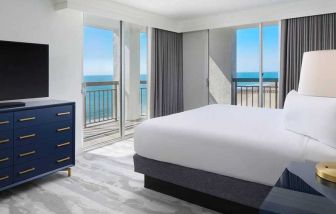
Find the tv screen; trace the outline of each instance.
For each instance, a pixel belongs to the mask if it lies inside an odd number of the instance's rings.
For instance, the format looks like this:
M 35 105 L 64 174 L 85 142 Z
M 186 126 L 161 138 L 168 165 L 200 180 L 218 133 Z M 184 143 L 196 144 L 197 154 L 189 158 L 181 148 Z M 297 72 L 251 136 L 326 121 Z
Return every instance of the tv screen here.
M 16 42 L 0 41 L 0 101 L 8 100 L 32 98 L 45 97 L 49 97 L 49 46 L 44 44 L 35 44 Z

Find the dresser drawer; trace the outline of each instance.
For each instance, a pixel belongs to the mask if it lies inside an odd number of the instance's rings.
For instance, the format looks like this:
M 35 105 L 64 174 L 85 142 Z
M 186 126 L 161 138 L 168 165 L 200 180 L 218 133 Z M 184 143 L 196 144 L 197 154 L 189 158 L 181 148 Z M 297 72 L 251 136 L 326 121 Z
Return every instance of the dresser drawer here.
M 13 127 L 13 113 L 0 113 L 0 131 L 12 129 Z
M 35 126 L 33 127 L 25 128 L 14 130 L 14 141 L 15 147 L 18 147 L 28 145 L 36 144 L 40 142 L 45 138 L 47 137 L 48 133 L 48 126 Z
M 40 148 L 39 144 L 35 144 L 31 145 L 28 145 L 14 148 L 14 164 L 19 164 L 34 160 L 39 158 L 40 156 L 41 150 L 41 146 Z
M 67 105 L 65 106 L 61 106 L 49 108 L 45 108 L 29 110 L 17 112 L 14 113 L 14 127 L 17 128 L 29 127 L 31 126 L 40 125 L 46 123 L 50 123 L 60 121 L 71 120 L 73 116 L 72 113 L 73 115 L 72 105 Z
M 41 124 L 48 122 L 47 118 L 49 113 L 48 111 L 50 110 L 47 108 L 40 108 L 42 109 L 37 109 L 21 111 L 17 112 L 14 113 L 14 128 L 20 128 L 29 127 Z
M 72 151 L 66 151 L 54 155 L 53 157 L 49 158 L 49 164 L 48 166 L 49 170 L 52 170 L 68 166 L 73 164 L 74 163 L 73 154 L 72 156 Z
M 55 123 L 48 127 L 48 137 L 49 139 L 53 139 L 55 141 L 61 141 L 65 139 L 72 139 L 73 133 L 73 125 L 72 121 L 63 121 L 65 122 L 61 122 Z
M 43 156 L 50 156 L 56 154 L 58 154 L 66 152 L 71 152 L 73 148 L 73 144 L 71 136 L 70 138 L 66 138 L 50 143 L 46 144 L 48 145 L 43 146 Z
M 49 111 L 50 115 L 49 116 L 49 120 L 53 122 L 69 120 L 72 120 L 73 114 L 73 109 L 72 105 L 67 105 L 65 106 L 61 106 L 50 108 Z
M 7 148 L 9 148 L 13 146 L 13 132 L 12 130 L 9 130 L 5 131 L 0 131 L 0 150 Z
M 0 150 L 0 168 L 5 168 L 11 166 L 13 162 L 13 149 L 11 148 L 7 148 L 9 149 Z
M 12 168 L 3 168 L 5 169 L 0 169 L 0 188 L 4 187 L 11 184 L 12 182 Z
M 41 167 L 42 164 L 40 160 L 34 160 L 36 161 L 25 162 L 27 163 L 16 165 L 14 165 L 13 180 L 14 182 L 18 182 L 32 177 L 36 176 L 42 172 Z

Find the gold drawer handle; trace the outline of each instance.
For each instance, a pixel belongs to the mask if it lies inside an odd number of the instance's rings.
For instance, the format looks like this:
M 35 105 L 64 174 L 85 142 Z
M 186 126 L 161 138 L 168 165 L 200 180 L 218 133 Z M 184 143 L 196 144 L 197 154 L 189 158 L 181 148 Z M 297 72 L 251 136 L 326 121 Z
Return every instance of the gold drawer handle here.
M 66 131 L 71 129 L 71 127 L 67 127 L 63 128 L 57 129 L 57 132 L 61 132 Z
M 19 139 L 22 139 L 20 140 L 25 139 L 36 137 L 36 134 L 29 134 L 31 135 L 20 136 Z
M 2 144 L 10 142 L 10 139 L 6 139 L 4 140 L 0 140 L 0 144 Z
M 9 176 L 3 176 L 5 177 L 0 177 L 0 181 L 1 181 L 5 180 L 9 178 Z
M 23 171 L 21 171 L 19 173 L 20 175 L 25 174 L 36 170 L 35 169 L 34 167 Z
M 61 116 L 70 115 L 72 113 L 70 112 L 60 112 L 62 113 L 57 113 L 57 116 Z
M 9 123 L 11 122 L 9 121 L 0 121 L 0 125 L 10 124 Z
M 68 145 L 72 142 L 65 142 L 67 143 L 58 144 L 57 147 L 63 147 Z
M 8 156 L 7 158 L 0 159 L 0 162 L 4 162 L 9 160 Z
M 19 122 L 25 122 L 29 121 L 34 120 L 37 118 L 35 117 L 28 117 L 30 118 L 25 118 L 19 119 Z
M 23 157 L 31 155 L 36 153 L 36 151 L 35 150 L 30 152 L 19 154 L 20 157 Z
M 57 160 L 57 163 L 61 163 L 64 162 L 71 159 L 69 158 L 71 157 L 67 157 L 59 160 Z

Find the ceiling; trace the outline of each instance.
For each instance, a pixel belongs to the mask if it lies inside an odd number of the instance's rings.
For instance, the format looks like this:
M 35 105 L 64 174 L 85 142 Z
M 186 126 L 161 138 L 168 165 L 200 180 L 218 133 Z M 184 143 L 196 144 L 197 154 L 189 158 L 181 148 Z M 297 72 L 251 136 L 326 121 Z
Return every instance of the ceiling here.
M 202 16 L 213 15 L 225 12 L 242 10 L 262 6 L 274 4 L 278 4 L 290 2 L 306 1 L 308 0 L 107 0 L 142 10 L 148 12 L 157 14 L 171 18 L 176 19 L 190 19 Z

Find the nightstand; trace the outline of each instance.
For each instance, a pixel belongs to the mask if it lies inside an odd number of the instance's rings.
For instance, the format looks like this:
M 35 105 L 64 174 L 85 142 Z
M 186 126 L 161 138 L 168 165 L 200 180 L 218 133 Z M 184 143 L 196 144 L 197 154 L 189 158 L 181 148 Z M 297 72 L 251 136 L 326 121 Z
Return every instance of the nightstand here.
M 286 168 L 275 185 L 273 187 L 260 207 L 260 213 L 294 213 L 296 214 L 307 213 L 336 214 L 336 184 L 327 181 L 322 179 L 315 174 L 315 162 L 301 163 L 293 162 Z

